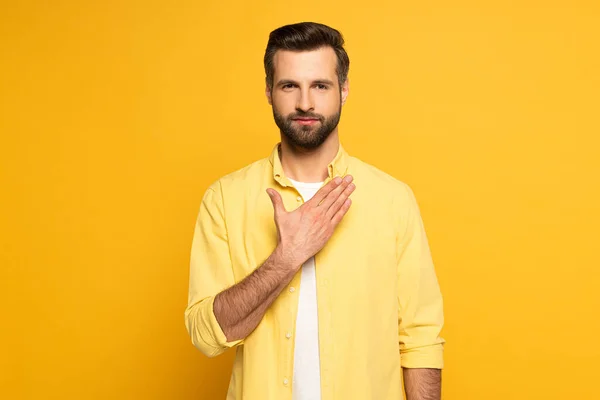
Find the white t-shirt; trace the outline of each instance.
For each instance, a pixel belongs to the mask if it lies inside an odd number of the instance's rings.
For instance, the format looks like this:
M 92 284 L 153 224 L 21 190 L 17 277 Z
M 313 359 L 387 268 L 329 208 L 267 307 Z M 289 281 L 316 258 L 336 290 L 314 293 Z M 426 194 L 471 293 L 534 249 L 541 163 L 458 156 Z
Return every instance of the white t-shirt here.
M 295 336 L 293 382 L 292 386 L 293 392 L 293 400 L 321 400 L 320 381 L 320 365 L 319 350 L 316 277 L 314 257 L 310 257 L 302 266 L 297 318 Z M 307 183 L 290 180 L 306 201 L 310 200 L 322 185 L 322 182 L 316 183 Z

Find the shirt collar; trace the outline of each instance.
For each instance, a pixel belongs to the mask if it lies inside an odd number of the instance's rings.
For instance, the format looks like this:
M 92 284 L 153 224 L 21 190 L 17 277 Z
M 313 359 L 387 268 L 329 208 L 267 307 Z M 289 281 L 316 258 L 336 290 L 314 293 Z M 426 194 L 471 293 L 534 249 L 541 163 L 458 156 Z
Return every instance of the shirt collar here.
M 328 177 L 325 182 L 325 183 L 337 176 L 343 177 L 346 173 L 348 166 L 348 154 L 343 147 L 341 143 L 339 143 L 339 148 L 337 153 L 333 160 L 328 165 Z M 289 179 L 285 176 L 279 155 L 279 150 L 281 146 L 281 142 L 278 142 L 274 147 L 269 158 L 270 163 L 273 168 L 273 179 L 283 186 L 293 186 Z

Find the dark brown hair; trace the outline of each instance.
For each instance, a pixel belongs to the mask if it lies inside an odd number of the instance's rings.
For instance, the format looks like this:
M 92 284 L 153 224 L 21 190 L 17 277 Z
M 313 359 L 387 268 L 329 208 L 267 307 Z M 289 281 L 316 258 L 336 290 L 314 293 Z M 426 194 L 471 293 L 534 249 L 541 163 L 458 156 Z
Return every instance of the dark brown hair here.
M 302 22 L 283 26 L 274 30 L 270 34 L 264 58 L 264 64 L 266 76 L 266 84 L 272 88 L 274 76 L 274 71 L 273 58 L 277 50 L 304 51 L 309 51 L 328 46 L 333 48 L 337 57 L 337 66 L 336 70 L 340 87 L 346 81 L 348 74 L 350 61 L 348 55 L 343 47 L 344 41 L 342 34 L 337 30 L 323 24 L 311 22 Z

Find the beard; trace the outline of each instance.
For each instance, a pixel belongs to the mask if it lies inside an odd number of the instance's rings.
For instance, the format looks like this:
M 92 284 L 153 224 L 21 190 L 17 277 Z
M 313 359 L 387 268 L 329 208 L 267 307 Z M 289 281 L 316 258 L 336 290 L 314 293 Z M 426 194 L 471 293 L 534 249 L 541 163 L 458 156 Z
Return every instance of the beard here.
M 293 146 L 309 150 L 317 148 L 323 144 L 328 137 L 338 125 L 341 115 L 341 103 L 338 112 L 330 116 L 326 117 L 322 115 L 313 113 L 297 112 L 289 114 L 285 116 L 281 114 L 273 107 L 273 112 L 275 123 L 283 134 Z M 307 118 L 318 119 L 317 123 L 310 125 L 301 125 L 293 121 L 294 118 Z

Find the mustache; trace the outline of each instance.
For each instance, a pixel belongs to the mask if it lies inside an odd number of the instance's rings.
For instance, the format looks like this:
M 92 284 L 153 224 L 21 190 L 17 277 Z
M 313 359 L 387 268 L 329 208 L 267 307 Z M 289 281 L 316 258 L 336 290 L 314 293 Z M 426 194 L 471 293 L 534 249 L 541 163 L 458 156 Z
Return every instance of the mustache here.
M 288 118 L 289 120 L 294 119 L 301 118 L 312 119 L 316 119 L 322 121 L 325 119 L 322 115 L 311 113 L 306 113 L 300 112 L 298 113 L 294 113 L 289 115 Z

